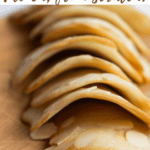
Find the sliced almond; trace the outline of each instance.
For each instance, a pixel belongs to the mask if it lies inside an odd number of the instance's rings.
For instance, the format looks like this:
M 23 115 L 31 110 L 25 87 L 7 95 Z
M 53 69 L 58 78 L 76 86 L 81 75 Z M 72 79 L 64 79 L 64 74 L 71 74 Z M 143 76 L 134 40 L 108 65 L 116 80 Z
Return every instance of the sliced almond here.
M 51 137 L 51 136 L 57 132 L 57 128 L 54 123 L 48 123 L 44 125 L 40 128 L 34 132 L 33 131 L 30 135 L 30 137 L 35 140 L 47 139 Z
M 34 120 L 35 120 L 39 119 L 42 114 L 42 113 L 44 109 L 42 108 L 36 108 L 30 107 L 29 109 L 24 112 L 22 117 L 23 121 L 28 122 L 26 123 L 32 124 Z
M 70 141 L 73 140 L 77 135 L 78 137 L 78 135 L 82 130 L 79 126 L 75 126 L 77 127 L 69 128 L 65 130 L 59 134 L 55 136 L 55 137 L 50 140 L 50 145 L 60 145 L 66 142 L 66 141 Z
M 82 148 L 87 147 L 93 140 L 96 135 L 97 134 L 93 131 L 95 130 L 88 130 L 84 131 L 83 134 L 82 132 L 80 136 L 79 134 L 79 137 L 75 140 L 74 144 L 75 148 L 79 149 Z
M 120 143 L 121 142 L 123 146 L 123 141 L 120 139 L 122 139 L 122 135 L 118 134 L 121 132 L 119 130 L 119 132 L 113 129 L 103 128 L 99 128 L 94 130 L 96 130 L 95 135 L 96 133 L 96 135 L 95 139 L 91 142 L 90 147 L 91 145 L 91 149 L 109 149 L 114 150 L 119 149 L 117 150 L 123 150 L 119 148 L 118 148 Z M 117 145 L 117 149 L 116 147 Z
M 75 119 L 76 118 L 72 117 L 66 120 L 61 124 L 60 129 L 66 128 L 67 127 L 71 125 L 71 123 L 72 125 L 74 121 L 75 123 Z
M 129 120 L 110 120 L 100 123 L 100 127 L 111 128 L 119 130 L 129 130 L 133 128 L 134 127 L 133 123 Z
M 150 145 L 148 138 L 145 134 L 142 133 L 137 131 L 131 130 L 132 131 L 128 131 L 126 134 L 126 138 L 128 142 L 132 145 L 139 147 L 149 147 Z
M 73 145 L 73 141 L 69 141 L 71 142 L 67 142 L 60 145 L 56 145 L 48 148 L 44 150 L 65 150 L 69 148 Z

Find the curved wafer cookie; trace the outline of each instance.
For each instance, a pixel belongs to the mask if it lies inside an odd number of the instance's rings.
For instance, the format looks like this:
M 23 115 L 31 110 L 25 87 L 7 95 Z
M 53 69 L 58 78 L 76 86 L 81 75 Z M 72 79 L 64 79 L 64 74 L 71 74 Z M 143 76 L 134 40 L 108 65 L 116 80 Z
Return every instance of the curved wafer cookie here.
M 50 122 L 52 123 L 47 123 L 40 128 L 34 132 L 31 133 L 30 136 L 32 139 L 37 140 L 48 139 L 57 132 L 57 128 L 54 123 Z M 43 112 L 45 108 L 43 107 L 42 109 L 42 107 L 37 109 L 30 107 L 32 108 L 30 108 L 24 112 L 22 117 L 23 121 L 24 121 L 31 125 L 34 121 L 39 119 Z
M 150 114 L 150 102 L 148 98 L 134 85 L 133 84 L 122 79 L 115 75 L 107 73 L 92 73 L 92 70 L 91 73 L 90 73 L 84 70 L 83 70 L 74 75 L 73 79 L 70 78 L 70 80 L 66 75 L 66 79 L 64 79 L 61 83 L 61 85 L 56 83 L 55 82 L 54 85 L 56 84 L 56 87 L 52 84 L 50 84 L 41 92 L 33 98 L 32 105 L 40 105 L 45 103 L 64 94 L 68 92 L 87 85 L 95 83 L 101 83 L 106 84 L 116 89 L 127 98 L 128 98 L 131 103 Z M 56 88 L 52 88 L 53 87 L 54 87 Z
M 36 87 L 40 87 L 41 86 L 48 81 L 58 75 L 59 75 L 64 72 L 72 69 L 85 67 L 90 68 L 98 69 L 98 70 L 114 74 L 118 75 L 118 76 L 127 81 L 130 81 L 130 79 L 125 75 L 121 69 L 114 64 L 110 62 L 108 62 L 102 59 L 95 57 L 94 57 L 90 55 L 78 55 L 80 56 L 76 56 L 70 57 L 57 63 L 44 72 L 35 80 L 30 84 L 30 88 Z
M 66 18 L 77 17 L 88 17 L 101 18 L 115 25 L 119 28 L 135 43 L 139 50 L 139 51 L 144 53 L 148 55 L 150 55 L 149 49 L 145 44 L 128 25 L 127 23 L 116 14 L 110 11 L 100 8 L 84 6 L 71 6 L 69 7 L 63 7 L 57 10 L 52 12 L 50 15 L 50 16 L 45 17 L 40 24 L 37 25 L 37 27 L 35 27 L 31 33 L 32 37 L 33 36 L 37 35 L 37 33 L 41 32 L 44 28 L 59 20 Z
M 83 51 L 89 52 L 95 54 L 97 55 L 95 56 L 103 57 L 113 62 L 117 65 L 124 71 L 126 72 L 129 77 L 130 77 L 135 81 L 139 83 L 142 83 L 143 81 L 142 75 L 133 68 L 117 51 L 116 46 L 110 41 L 104 38 L 101 38 L 97 36 L 79 36 L 77 37 L 67 38 L 63 40 L 46 45 L 38 49 L 26 57 L 21 63 L 19 67 L 14 80 L 15 84 L 18 84 L 22 82 L 40 63 L 47 59 L 48 59 L 58 53 L 66 50 L 69 49 L 69 50 L 74 49 L 79 49 Z M 30 87 L 32 88 L 28 88 L 27 93 L 29 93 L 38 88 L 39 87 Z
M 41 7 L 41 9 L 38 9 L 40 10 L 33 12 L 35 13 L 31 13 L 30 15 L 25 16 L 22 20 L 23 23 L 27 24 L 31 22 L 35 22 L 36 23 L 40 21 L 48 14 L 50 14 L 50 13 L 58 8 L 58 6 L 44 6 L 46 7 Z
M 111 40 L 115 43 L 118 48 L 119 52 L 138 70 L 142 71 L 144 66 L 142 65 L 141 60 L 141 56 L 133 43 L 124 33 L 113 25 L 106 21 L 101 19 L 93 18 L 88 18 L 83 17 L 79 18 L 73 18 L 61 20 L 57 22 L 45 30 L 43 36 L 42 41 L 43 43 L 48 42 L 54 41 L 59 39 L 71 36 L 80 35 L 82 34 L 99 35 L 99 36 L 107 38 Z
M 111 6 L 113 5 L 101 5 L 100 7 L 104 8 L 119 14 L 119 16 L 125 20 L 137 33 L 142 34 L 150 34 L 150 20 L 149 16 L 136 8 L 136 7 L 128 5 L 121 5 L 123 6 L 119 5 L 120 6 L 115 5 Z
M 34 121 L 31 127 L 31 132 L 33 132 L 35 131 L 51 118 L 59 112 L 68 105 L 77 100 L 85 98 L 91 98 L 100 100 L 104 100 L 112 102 L 117 104 L 124 108 L 142 120 L 149 125 L 150 125 L 149 116 L 148 114 L 136 107 L 120 96 L 117 95 L 112 93 L 112 89 L 111 91 L 108 87 L 107 89 L 105 86 L 103 91 L 103 86 L 99 86 L 101 87 L 95 88 L 95 87 L 79 89 L 71 93 L 69 93 L 57 99 L 46 108 L 41 116 L 39 120 Z

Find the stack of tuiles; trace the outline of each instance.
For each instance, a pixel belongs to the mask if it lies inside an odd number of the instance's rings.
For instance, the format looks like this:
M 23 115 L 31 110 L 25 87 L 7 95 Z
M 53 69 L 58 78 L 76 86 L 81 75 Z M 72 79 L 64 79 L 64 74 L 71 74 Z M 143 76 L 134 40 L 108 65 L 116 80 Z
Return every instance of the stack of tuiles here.
M 31 106 L 23 113 L 23 120 L 31 125 L 31 138 L 37 140 L 50 139 L 49 144 L 51 146 L 45 150 L 136 150 L 150 150 L 150 100 L 140 91 L 136 85 L 147 83 L 150 81 L 150 66 L 148 62 L 141 54 L 150 55 L 149 49 L 137 35 L 131 27 L 120 17 L 115 13 L 97 6 L 33 6 L 15 15 L 11 16 L 11 19 L 18 24 L 26 25 L 35 24 L 29 36 L 32 40 L 37 38 L 40 39 L 40 46 L 23 59 L 14 77 L 13 86 L 18 87 L 27 95 L 31 98 Z

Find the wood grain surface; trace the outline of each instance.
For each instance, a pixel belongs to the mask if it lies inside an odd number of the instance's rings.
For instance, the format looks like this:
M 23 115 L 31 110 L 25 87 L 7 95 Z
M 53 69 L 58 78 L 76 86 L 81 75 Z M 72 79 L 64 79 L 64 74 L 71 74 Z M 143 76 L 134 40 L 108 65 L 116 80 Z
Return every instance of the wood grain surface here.
M 41 150 L 48 146 L 46 141 L 34 141 L 30 139 L 29 134 L 29 126 L 28 126 L 21 121 L 21 117 L 22 113 L 26 108 L 28 104 L 28 99 L 22 96 L 18 91 L 14 90 L 11 89 L 11 84 L 12 78 L 19 64 L 20 60 L 32 50 L 32 46 L 29 43 L 27 38 L 25 28 L 23 31 L 17 27 L 13 27 L 13 25 L 7 20 L 9 19 L 4 19 L 0 21 L 0 150 Z

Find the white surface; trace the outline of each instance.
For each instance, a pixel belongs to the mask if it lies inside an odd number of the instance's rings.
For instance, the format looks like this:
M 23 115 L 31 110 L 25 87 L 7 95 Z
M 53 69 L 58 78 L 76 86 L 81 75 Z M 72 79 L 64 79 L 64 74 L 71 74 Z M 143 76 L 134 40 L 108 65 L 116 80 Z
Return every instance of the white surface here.
M 143 5 L 136 5 L 137 9 L 138 9 L 147 14 L 148 15 L 150 15 L 150 5 L 145 6 Z
M 26 6 L 14 5 L 9 5 L 5 6 L 7 5 L 3 6 L 5 5 L 0 5 L 0 17 L 6 16 L 7 15 L 12 12 L 16 11 L 23 8 L 23 7 L 27 7 Z
M 37 4 L 40 5 L 46 4 L 53 5 L 57 4 L 68 5 L 93 5 L 91 4 L 100 5 L 122 5 L 120 4 L 129 5 L 147 5 L 149 4 L 150 6 L 150 0 L 108 0 L 110 1 L 106 0 L 66 0 L 68 1 L 62 0 L 33 0 L 35 1 L 31 0 L 0 0 L 0 4 L 3 5 L 28 5 L 26 4 L 37 5 Z
M 17 11 L 15 10 L 22 9 L 24 7 L 28 7 L 26 5 L 22 6 L 24 5 L 0 5 L 0 17 L 5 16 L 12 12 Z M 149 15 L 150 15 L 150 5 L 144 6 L 146 5 L 137 5 L 135 6 L 143 12 Z

